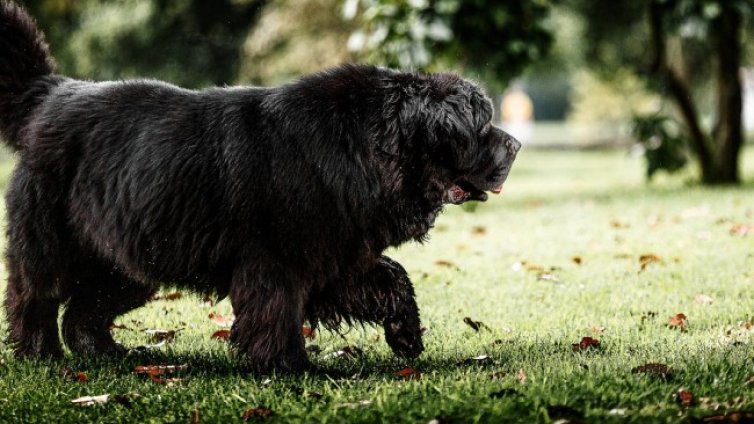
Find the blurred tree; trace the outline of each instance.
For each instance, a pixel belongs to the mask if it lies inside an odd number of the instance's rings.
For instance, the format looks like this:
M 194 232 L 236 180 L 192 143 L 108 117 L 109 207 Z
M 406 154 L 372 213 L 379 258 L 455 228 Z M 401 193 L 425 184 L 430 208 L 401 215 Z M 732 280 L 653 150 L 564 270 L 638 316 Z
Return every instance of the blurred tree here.
M 229 84 L 235 81 L 239 70 L 242 44 L 267 0 L 113 0 L 109 1 L 87 0 L 27 0 L 20 2 L 30 9 L 46 33 L 62 72 L 79 77 L 98 79 L 110 79 L 140 76 L 161 78 L 189 87 Z
M 586 58 L 608 77 L 621 66 L 638 67 L 638 72 L 646 78 L 652 88 L 675 103 L 690 148 L 700 164 L 702 182 L 706 184 L 739 183 L 738 161 L 743 142 L 742 119 L 742 88 L 739 74 L 743 51 L 744 26 L 754 7 L 754 0 L 638 0 L 630 2 L 606 2 L 598 0 L 563 0 L 564 3 L 578 10 L 585 18 L 587 41 Z M 678 152 L 677 139 L 666 147 L 674 152 L 657 152 L 665 146 L 657 146 L 653 153 L 655 158 L 675 157 Z M 702 119 L 703 111 L 714 112 L 714 123 L 706 130 Z M 715 101 L 705 108 L 704 100 L 710 98 L 708 87 L 713 87 Z M 677 169 L 679 161 L 669 161 L 666 168 Z M 667 137 L 659 137 L 654 140 L 671 139 Z M 659 163 L 652 163 L 650 167 L 657 167 Z M 639 131 L 646 134 L 646 127 Z M 637 122 L 649 122 L 638 118 Z
M 361 17 L 361 28 L 353 33 L 349 41 L 349 49 L 365 52 L 371 60 L 388 66 L 431 70 L 455 65 L 475 73 L 488 84 L 499 88 L 506 85 L 511 78 L 520 74 L 526 66 L 544 56 L 552 43 L 552 35 L 545 23 L 550 8 L 547 0 L 514 1 L 506 2 L 488 0 L 344 0 L 344 13 L 347 18 Z
M 268 85 L 281 83 L 304 74 L 313 72 L 355 59 L 355 55 L 345 48 L 349 36 L 356 28 L 356 20 L 345 20 L 340 12 L 342 0 L 287 0 L 272 2 L 266 6 L 258 22 L 248 36 L 244 45 L 244 56 L 239 81 Z

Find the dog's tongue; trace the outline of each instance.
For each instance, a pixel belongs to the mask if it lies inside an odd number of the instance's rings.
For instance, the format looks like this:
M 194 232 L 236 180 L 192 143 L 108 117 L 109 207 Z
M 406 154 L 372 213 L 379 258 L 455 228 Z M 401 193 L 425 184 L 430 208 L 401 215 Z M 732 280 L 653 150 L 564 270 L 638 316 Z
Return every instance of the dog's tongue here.
M 448 190 L 448 197 L 452 203 L 457 203 L 461 202 L 467 198 L 467 194 L 462 188 L 457 185 L 455 185 Z
M 503 184 L 501 184 L 501 185 L 492 189 L 491 192 L 495 194 L 500 194 L 502 192 L 503 188 Z

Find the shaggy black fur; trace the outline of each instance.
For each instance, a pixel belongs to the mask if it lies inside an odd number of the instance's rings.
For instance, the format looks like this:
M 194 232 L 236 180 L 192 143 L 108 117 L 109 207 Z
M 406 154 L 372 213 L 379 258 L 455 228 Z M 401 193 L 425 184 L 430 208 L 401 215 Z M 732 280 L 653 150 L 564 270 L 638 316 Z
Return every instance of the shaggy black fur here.
M 414 358 L 423 350 L 418 310 L 407 271 L 381 253 L 408 240 L 423 240 L 444 204 L 487 199 L 486 191 L 499 191 L 521 144 L 490 124 L 492 104 L 475 85 L 452 74 L 422 75 L 366 66 L 343 66 L 276 88 L 238 87 L 189 91 L 159 81 L 87 82 L 56 75 L 43 37 L 25 11 L 11 2 L 0 0 L 0 135 L 21 155 L 7 194 L 9 283 L 5 301 L 11 341 L 20 356 L 62 356 L 57 319 L 60 305 L 66 304 L 61 330 L 66 345 L 77 354 L 97 355 L 121 351 L 107 330 L 117 316 L 146 303 L 163 281 L 197 291 L 230 295 L 236 318 L 230 337 L 255 371 L 300 371 L 309 367 L 300 328 L 305 320 L 331 327 L 354 322 L 377 323 L 385 328 L 387 342 L 396 353 Z

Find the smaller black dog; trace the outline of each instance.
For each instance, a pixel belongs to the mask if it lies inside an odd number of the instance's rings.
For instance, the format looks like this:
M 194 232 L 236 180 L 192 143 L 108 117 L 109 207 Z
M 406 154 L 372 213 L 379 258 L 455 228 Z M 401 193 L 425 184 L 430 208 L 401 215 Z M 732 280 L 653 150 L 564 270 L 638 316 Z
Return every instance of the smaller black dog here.
M 445 204 L 487 199 L 487 191 L 499 192 L 521 144 L 490 124 L 492 104 L 475 85 L 452 74 L 422 75 L 366 66 L 342 66 L 277 88 L 246 87 L 190 91 L 157 81 L 84 82 L 57 75 L 42 35 L 24 9 L 6 0 L 0 0 L 0 135 L 20 156 L 7 193 L 9 282 L 5 302 L 14 351 L 20 356 L 62 356 L 57 317 L 63 303 L 62 338 L 73 352 L 90 356 L 122 351 L 108 331 L 116 317 L 148 302 L 163 281 L 196 291 L 229 295 L 236 315 L 230 338 L 256 371 L 302 371 L 309 367 L 301 330 L 304 320 L 332 327 L 357 321 L 383 325 L 389 346 L 397 353 L 414 358 L 423 351 L 418 310 L 407 271 L 381 253 L 408 240 L 423 240 Z

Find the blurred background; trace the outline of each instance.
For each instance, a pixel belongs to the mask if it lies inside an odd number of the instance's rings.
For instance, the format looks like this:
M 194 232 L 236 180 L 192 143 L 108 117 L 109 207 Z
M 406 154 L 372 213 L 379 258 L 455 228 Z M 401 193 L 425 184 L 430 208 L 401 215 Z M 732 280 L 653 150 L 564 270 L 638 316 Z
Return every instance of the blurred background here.
M 480 82 L 496 103 L 496 120 L 530 149 L 624 149 L 633 156 L 645 158 L 647 177 L 694 167 L 695 178 L 704 184 L 737 183 L 742 179 L 740 159 L 754 130 L 754 21 L 754 0 L 639 0 L 612 2 L 600 0 L 203 0 L 20 0 L 33 13 L 46 33 L 61 73 L 92 80 L 153 77 L 194 89 L 214 85 L 252 84 L 273 85 L 344 62 L 359 62 L 426 71 L 454 70 Z

